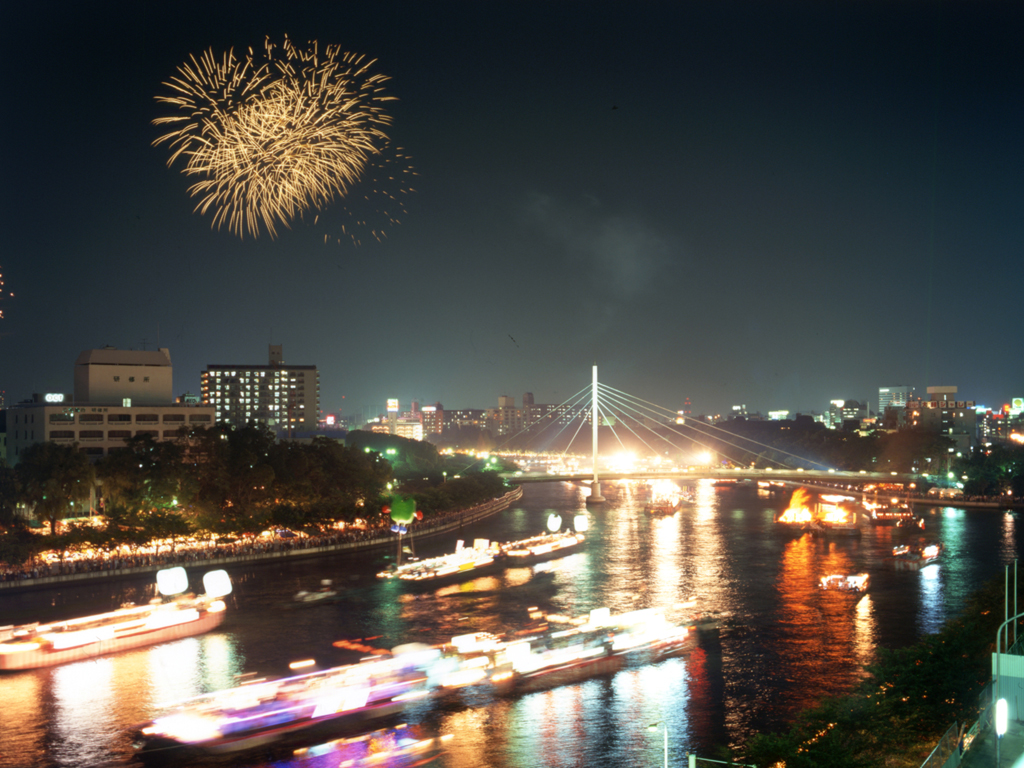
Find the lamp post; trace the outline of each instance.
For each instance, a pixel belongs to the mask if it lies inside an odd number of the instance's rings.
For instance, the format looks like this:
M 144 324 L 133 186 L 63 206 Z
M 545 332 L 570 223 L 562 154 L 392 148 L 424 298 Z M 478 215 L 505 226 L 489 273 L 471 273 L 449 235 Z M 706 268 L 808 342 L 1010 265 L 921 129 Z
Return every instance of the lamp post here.
M 668 740 L 667 723 L 655 723 L 648 726 L 648 731 L 657 731 L 659 725 L 663 725 L 664 731 L 664 768 L 668 768 Z

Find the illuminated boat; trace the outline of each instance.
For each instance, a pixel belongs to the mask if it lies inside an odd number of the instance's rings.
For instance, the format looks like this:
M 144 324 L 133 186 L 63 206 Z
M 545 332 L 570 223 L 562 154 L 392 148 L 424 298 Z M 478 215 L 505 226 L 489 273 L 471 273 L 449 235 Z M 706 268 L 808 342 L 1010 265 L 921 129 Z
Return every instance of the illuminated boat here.
M 865 592 L 869 585 L 869 575 L 865 573 L 852 574 L 854 575 L 838 574 L 833 574 L 821 577 L 819 585 L 822 589 L 833 591 L 852 593 L 856 593 Z
M 870 523 L 875 526 L 904 526 L 914 521 L 914 512 L 906 501 L 894 497 L 888 500 L 883 500 L 864 498 L 862 502 Z
M 225 615 L 225 603 L 221 598 L 231 592 L 229 576 L 222 570 L 208 572 L 203 578 L 206 594 L 201 596 L 183 595 L 189 583 L 184 569 L 179 567 L 157 572 L 160 594 L 174 599 L 155 598 L 146 606 L 129 605 L 107 613 L 44 624 L 0 627 L 0 671 L 22 670 L 53 666 L 197 635 L 213 630 L 221 624 Z
M 475 539 L 472 547 L 465 547 L 462 540 L 458 541 L 455 552 L 443 556 L 411 561 L 405 564 L 391 567 L 377 574 L 378 579 L 396 579 L 406 584 L 430 586 L 476 576 L 497 566 L 497 559 L 500 555 L 500 547 L 486 539 Z
M 336 602 L 341 599 L 341 594 L 336 590 L 332 588 L 332 581 L 329 579 L 322 580 L 320 589 L 314 592 L 303 590 L 299 591 L 293 598 L 291 604 L 292 607 L 308 607 Z
M 614 673 L 627 664 L 646 663 L 662 659 L 686 649 L 691 638 L 690 627 L 670 623 L 659 609 L 644 609 L 614 616 L 607 608 L 592 610 L 587 617 L 574 619 L 557 616 L 546 616 L 548 624 L 563 624 L 565 628 L 531 634 L 506 643 L 501 657 L 509 663 L 514 674 L 510 689 L 516 692 L 530 692 L 572 683 L 592 677 Z
M 442 647 L 442 655 L 432 672 L 439 695 L 448 695 L 467 688 L 485 688 L 493 694 L 516 694 L 548 689 L 615 672 L 627 665 L 644 664 L 663 659 L 687 649 L 693 635 L 690 626 L 669 623 L 660 610 L 646 609 L 613 616 L 607 608 L 591 611 L 588 616 L 579 618 L 531 613 L 534 623 L 507 639 L 483 632 L 453 637 L 451 643 Z
M 650 502 L 645 505 L 645 511 L 650 514 L 657 515 L 671 516 L 682 509 L 684 505 L 682 501 L 674 503 L 668 500 L 659 502 Z
M 916 569 L 932 563 L 940 556 L 943 550 L 943 545 L 937 541 L 922 541 L 899 545 L 893 548 L 893 556 L 897 568 L 906 569 Z
M 391 656 L 277 680 L 260 681 L 205 695 L 185 702 L 137 728 L 135 744 L 142 759 L 152 758 L 223 755 L 242 752 L 277 743 L 320 738 L 402 712 L 410 703 L 430 696 L 427 669 L 439 656 L 439 650 L 418 646 L 406 652 L 399 649 Z
M 518 541 L 510 542 L 500 545 L 500 554 L 509 560 L 508 564 L 514 566 L 519 564 L 530 563 L 547 558 L 568 554 L 586 539 L 582 533 L 567 531 L 543 534 Z
M 812 534 L 829 537 L 860 536 L 861 532 L 855 501 L 852 497 L 834 494 L 822 494 L 819 498 L 817 509 L 807 528 Z
M 390 768 L 411 768 L 428 764 L 444 753 L 444 745 L 453 738 L 451 734 L 429 738 L 419 738 L 406 724 L 392 728 L 374 731 L 349 738 L 341 739 L 295 751 L 295 756 L 301 758 L 318 758 L 330 754 L 339 761 L 338 768 L 369 768 L 373 766 L 386 766 Z

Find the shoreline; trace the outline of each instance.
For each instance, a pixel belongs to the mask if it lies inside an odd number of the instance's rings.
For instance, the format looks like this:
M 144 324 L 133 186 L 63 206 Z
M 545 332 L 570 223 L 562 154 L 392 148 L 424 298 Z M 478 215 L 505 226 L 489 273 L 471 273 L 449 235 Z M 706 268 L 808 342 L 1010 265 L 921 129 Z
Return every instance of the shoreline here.
M 306 548 L 215 557 L 152 565 L 145 565 L 123 568 L 0 581 L 0 595 L 83 583 L 94 580 L 131 578 L 142 574 L 151 573 L 171 567 L 180 566 L 186 568 L 260 564 L 277 562 L 286 558 L 310 558 L 338 552 L 368 551 L 396 546 L 395 535 L 390 534 L 360 541 L 353 541 Z M 417 538 L 429 537 L 455 530 L 504 510 L 523 496 L 523 489 L 521 484 L 501 497 L 480 504 L 458 513 L 451 519 L 425 530 L 414 532 Z

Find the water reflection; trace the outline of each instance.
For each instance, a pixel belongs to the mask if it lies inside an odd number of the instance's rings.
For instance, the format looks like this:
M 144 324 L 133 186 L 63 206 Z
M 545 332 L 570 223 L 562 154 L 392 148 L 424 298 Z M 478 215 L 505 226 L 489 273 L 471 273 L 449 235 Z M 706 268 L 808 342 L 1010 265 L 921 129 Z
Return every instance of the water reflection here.
M 330 645 L 343 637 L 386 648 L 415 640 L 434 644 L 473 631 L 511 632 L 522 627 L 528 607 L 577 616 L 604 605 L 617 612 L 695 598 L 699 612 L 720 612 L 726 618 L 722 629 L 700 633 L 686 656 L 523 697 L 468 699 L 441 707 L 428 703 L 405 713 L 413 728 L 428 735 L 452 734 L 438 768 L 533 768 L 537 765 L 607 767 L 661 764 L 664 731 L 648 732 L 651 722 L 668 725 L 670 765 L 683 766 L 687 748 L 706 755 L 719 744 L 742 744 L 755 732 L 781 727 L 800 709 L 826 694 L 853 686 L 880 647 L 902 647 L 960 610 L 964 597 L 1011 562 L 1022 535 L 1014 515 L 950 510 L 926 512 L 928 533 L 942 538 L 946 550 L 939 564 L 912 572 L 893 569 L 891 546 L 905 535 L 891 528 L 866 529 L 861 539 L 820 539 L 779 528 L 773 522 L 779 503 L 740 489 L 717 489 L 709 482 L 699 482 L 695 504 L 663 519 L 647 514 L 634 486 L 621 485 L 613 503 L 591 509 L 587 544 L 576 554 L 552 561 L 554 575 L 535 581 L 530 568 L 511 568 L 442 589 L 411 593 L 393 581 L 375 582 L 385 552 L 234 569 L 236 599 L 221 631 L 90 662 L 0 677 L 4 706 L 0 724 L 0 766 L 12 768 L 72 767 L 132 759 L 122 729 L 152 716 L 160 704 L 231 686 L 242 672 L 286 673 L 288 660 L 310 657 L 327 666 L 353 661 L 360 655 Z M 584 489 L 560 483 L 527 489 L 518 508 L 453 535 L 415 542 L 424 555 L 452 550 L 456 538 L 515 539 L 541 532 L 551 508 L 567 521 L 583 507 Z M 111 583 L 82 590 L 48 591 L 0 603 L 16 605 L 18 619 L 70 617 L 87 600 L 99 610 L 137 596 L 147 585 Z M 327 747 L 293 756 L 247 757 L 231 762 L 233 768 L 258 765 L 337 768 L 342 753 Z M 347 585 L 343 602 L 299 611 L 284 610 L 294 592 L 323 578 Z M 817 586 L 823 574 L 869 572 L 872 581 L 867 595 L 827 593 Z
M 918 616 L 918 621 L 921 631 L 928 634 L 937 632 L 943 624 L 942 573 L 939 563 L 934 563 L 919 569 L 919 592 L 920 596 Z

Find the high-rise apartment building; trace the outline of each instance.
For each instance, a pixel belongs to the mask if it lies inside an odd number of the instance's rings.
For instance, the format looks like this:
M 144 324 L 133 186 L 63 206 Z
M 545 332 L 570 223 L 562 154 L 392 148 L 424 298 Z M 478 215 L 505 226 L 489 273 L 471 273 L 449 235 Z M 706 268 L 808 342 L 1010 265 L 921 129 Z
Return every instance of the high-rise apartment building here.
M 278 434 L 290 434 L 296 432 L 311 432 L 317 429 L 320 407 L 320 391 L 319 374 L 315 365 L 289 365 L 284 362 L 282 345 L 270 345 L 269 365 L 209 365 L 202 375 L 202 402 L 215 408 L 217 422 L 239 427 L 255 424 L 263 425 Z
M 442 404 L 439 402 L 431 406 L 424 406 L 422 410 L 423 435 L 440 434 L 443 432 L 444 424 L 444 409 Z

